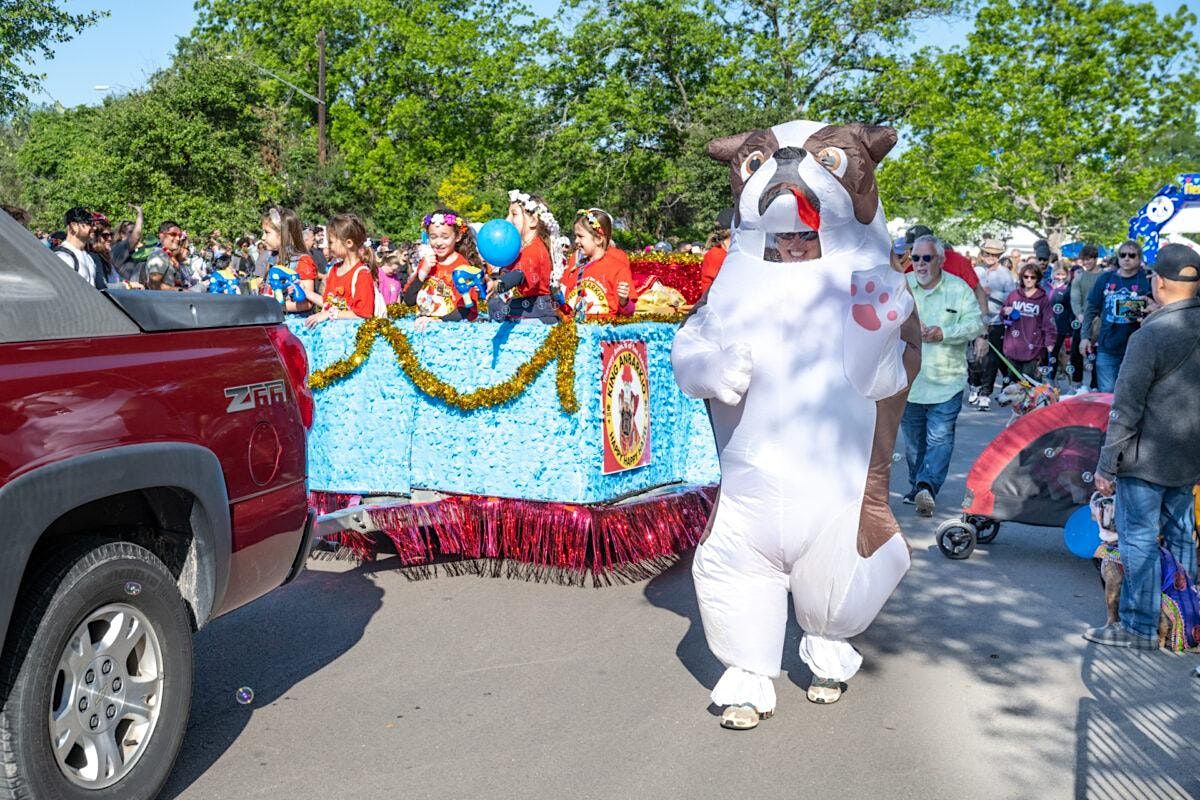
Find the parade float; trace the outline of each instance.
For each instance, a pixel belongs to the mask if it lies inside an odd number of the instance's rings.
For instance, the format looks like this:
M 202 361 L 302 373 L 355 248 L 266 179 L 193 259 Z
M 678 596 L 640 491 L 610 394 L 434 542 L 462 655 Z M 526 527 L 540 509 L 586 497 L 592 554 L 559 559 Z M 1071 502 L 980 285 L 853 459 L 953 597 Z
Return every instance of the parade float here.
M 453 564 L 475 571 L 578 584 L 640 579 L 660 571 L 703 535 L 720 473 L 705 406 L 679 392 L 671 371 L 670 352 L 677 325 L 698 293 L 698 259 L 656 255 L 633 260 L 634 275 L 644 292 L 636 316 L 578 323 L 447 323 L 422 326 L 400 306 L 390 306 L 388 318 L 336 321 L 309 330 L 298 319 L 288 324 L 307 349 L 316 413 L 309 440 L 309 488 L 313 505 L 341 528 L 330 540 L 362 559 L 391 545 L 403 566 L 421 569 L 434 564 Z

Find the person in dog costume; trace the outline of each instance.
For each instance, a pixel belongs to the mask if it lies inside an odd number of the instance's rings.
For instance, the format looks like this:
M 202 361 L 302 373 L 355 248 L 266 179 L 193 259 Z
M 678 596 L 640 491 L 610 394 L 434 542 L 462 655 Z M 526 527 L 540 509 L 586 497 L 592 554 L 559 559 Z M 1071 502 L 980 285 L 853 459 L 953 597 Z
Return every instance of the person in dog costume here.
M 672 358 L 677 383 L 687 395 L 708 401 L 722 472 L 720 496 L 692 568 L 707 643 L 727 669 L 711 693 L 726 728 L 752 728 L 777 705 L 772 679 L 780 673 L 790 590 L 803 635 L 799 654 L 814 675 L 807 697 L 817 703 L 833 703 L 861 664 L 861 656 L 846 640 L 866 630 L 910 566 L 910 551 L 888 506 L 888 483 L 895 439 L 908 387 L 920 365 L 920 326 L 903 277 L 889 265 L 891 244 L 873 173 L 897 139 L 892 128 L 797 121 L 711 141 L 708 155 L 729 164 L 736 211 L 732 243 L 721 272 L 674 339 Z M 761 294 L 764 286 L 777 287 L 782 303 Z

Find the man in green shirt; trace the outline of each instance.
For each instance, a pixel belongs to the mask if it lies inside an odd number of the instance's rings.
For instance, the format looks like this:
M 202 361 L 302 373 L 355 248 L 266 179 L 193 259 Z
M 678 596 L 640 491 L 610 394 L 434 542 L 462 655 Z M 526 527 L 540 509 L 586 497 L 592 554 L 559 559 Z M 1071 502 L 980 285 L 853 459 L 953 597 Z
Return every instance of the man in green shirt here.
M 967 383 L 967 365 L 963 345 L 978 336 L 983 329 L 980 307 L 971 289 L 961 279 L 943 272 L 945 251 L 941 242 L 933 236 L 922 236 L 915 241 L 912 249 L 913 270 L 907 276 L 922 326 L 922 358 L 920 370 L 910 389 L 901 424 L 905 439 L 905 449 L 911 490 L 903 500 L 914 505 L 921 516 L 931 516 L 935 507 L 935 498 L 946 478 L 954 443 L 956 419 L 962 406 L 962 395 Z

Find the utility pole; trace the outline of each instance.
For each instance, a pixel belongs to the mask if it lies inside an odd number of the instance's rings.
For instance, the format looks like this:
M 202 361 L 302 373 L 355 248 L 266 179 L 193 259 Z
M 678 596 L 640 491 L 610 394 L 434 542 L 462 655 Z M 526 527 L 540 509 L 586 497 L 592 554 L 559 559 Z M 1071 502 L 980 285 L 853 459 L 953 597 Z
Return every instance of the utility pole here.
M 320 166 L 325 166 L 327 153 L 326 136 L 325 70 L 326 66 L 326 54 L 325 50 L 326 40 L 325 30 L 322 28 L 319 32 L 317 38 L 318 60 L 318 82 L 317 93 L 319 98 L 318 105 L 318 161 Z

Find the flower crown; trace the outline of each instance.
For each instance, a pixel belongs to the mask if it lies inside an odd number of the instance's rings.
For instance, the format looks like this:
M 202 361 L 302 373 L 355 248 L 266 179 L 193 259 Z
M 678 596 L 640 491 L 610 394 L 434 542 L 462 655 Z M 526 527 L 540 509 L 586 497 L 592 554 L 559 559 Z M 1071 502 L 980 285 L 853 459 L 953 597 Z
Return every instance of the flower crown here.
M 602 237 L 607 237 L 599 214 L 606 213 L 599 209 L 591 208 L 593 209 L 581 209 L 577 211 L 577 216 L 579 220 L 584 221 L 598 234 Z
M 422 227 L 427 230 L 432 224 L 439 224 L 457 228 L 461 231 L 466 231 L 468 224 L 465 218 L 455 213 L 440 213 L 425 214 L 422 223 Z

